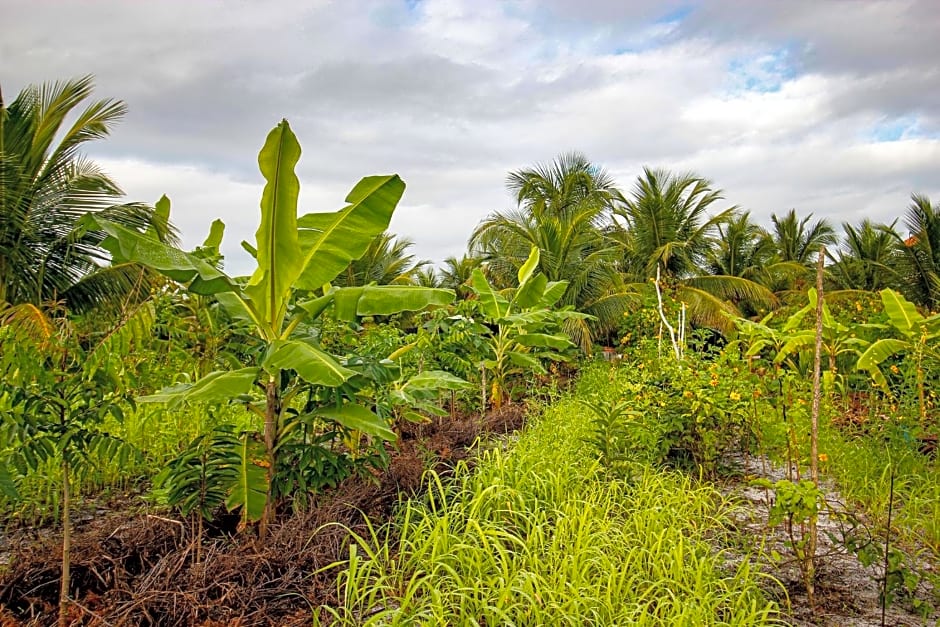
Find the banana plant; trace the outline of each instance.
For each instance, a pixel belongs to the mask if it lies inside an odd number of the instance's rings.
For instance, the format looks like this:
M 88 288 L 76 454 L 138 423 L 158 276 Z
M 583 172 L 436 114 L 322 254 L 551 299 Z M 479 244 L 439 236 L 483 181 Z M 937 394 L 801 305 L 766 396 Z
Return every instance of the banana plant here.
M 231 277 L 198 255 L 163 244 L 156 239 L 91 215 L 85 221 L 109 235 L 102 243 L 115 260 L 132 260 L 159 272 L 183 285 L 192 294 L 214 296 L 233 318 L 248 321 L 264 347 L 254 364 L 238 369 L 212 372 L 194 383 L 175 386 L 144 400 L 170 403 L 239 401 L 263 417 L 264 457 L 252 463 L 267 468 L 264 507 L 260 514 L 247 502 L 229 499 L 229 507 L 242 507 L 243 523 L 259 520 L 262 538 L 274 512 L 274 490 L 280 442 L 284 435 L 286 413 L 298 394 L 311 394 L 309 386 L 337 390 L 357 372 L 320 348 L 314 335 L 307 332 L 314 320 L 329 310 L 342 319 L 419 310 L 431 305 L 446 305 L 453 301 L 454 291 L 413 286 L 369 286 L 337 289 L 328 285 L 349 263 L 363 255 L 373 238 L 385 231 L 406 186 L 397 175 L 364 177 L 346 196 L 347 206 L 335 212 L 297 215 L 299 181 L 294 171 L 302 151 L 286 119 L 270 132 L 257 160 L 265 182 L 260 205 L 262 219 L 255 235 L 255 244 L 241 243 L 255 258 L 258 267 L 246 281 Z M 381 439 L 394 438 L 385 420 L 351 399 L 336 393 L 331 401 L 310 409 L 322 420 Z M 263 399 L 253 396 L 257 389 L 263 390 Z
M 543 273 L 534 273 L 539 261 L 539 248 L 532 247 L 529 257 L 517 272 L 518 287 L 499 291 L 492 286 L 478 267 L 471 276 L 471 287 L 479 301 L 481 311 L 486 321 L 495 331 L 491 329 L 488 338 L 488 357 L 482 361 L 484 369 L 492 374 L 490 395 L 493 405 L 498 409 L 508 399 L 508 382 L 511 376 L 528 371 L 542 374 L 546 372 L 542 359 L 561 361 L 568 360 L 560 351 L 574 347 L 567 335 L 561 332 L 561 326 L 566 319 L 590 319 L 589 315 L 569 310 L 551 310 L 567 289 L 567 281 L 549 281 Z
M 844 355 L 854 355 L 856 359 L 871 344 L 863 336 L 880 325 L 846 325 L 837 320 L 832 314 L 824 299 L 822 311 L 823 323 L 822 350 L 828 357 L 828 369 L 823 375 L 825 388 L 831 389 L 838 372 L 837 365 L 838 359 Z M 780 332 L 785 340 L 774 359 L 774 364 L 780 364 L 812 349 L 815 342 L 815 328 L 801 328 L 804 317 L 815 310 L 818 296 L 815 288 L 809 288 L 807 305 L 789 317 Z
M 777 355 L 786 342 L 786 336 L 780 331 L 769 325 L 774 313 L 770 312 L 758 322 L 741 317 L 732 317 L 737 330 L 737 336 L 728 346 L 738 346 L 753 370 L 753 361 L 760 358 L 762 354 L 771 353 Z M 779 369 L 779 363 L 774 363 L 775 369 Z
M 894 355 L 907 354 L 914 359 L 915 381 L 919 403 L 919 412 L 922 424 L 926 419 L 924 363 L 925 358 L 936 359 L 940 358 L 937 342 L 940 337 L 940 313 L 925 318 L 917 309 L 914 304 L 906 300 L 903 296 L 891 289 L 885 289 L 879 292 L 891 326 L 901 337 L 877 339 L 860 356 L 857 363 L 857 368 L 868 372 L 877 385 L 890 394 L 885 376 L 880 367 L 882 363 Z

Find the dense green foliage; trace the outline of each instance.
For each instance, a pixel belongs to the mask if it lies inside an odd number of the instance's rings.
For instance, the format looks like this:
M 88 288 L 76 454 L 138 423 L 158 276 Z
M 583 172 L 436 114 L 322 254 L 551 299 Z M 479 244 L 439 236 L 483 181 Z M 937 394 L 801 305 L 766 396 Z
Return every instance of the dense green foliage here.
M 472 617 L 480 624 L 760 624 L 779 620 L 786 599 L 756 565 L 781 557 L 737 537 L 730 523 L 735 506 L 711 482 L 741 472 L 742 458 L 785 467 L 785 477 L 756 483 L 775 498 L 767 509 L 768 535 L 784 528 L 786 549 L 801 563 L 807 559 L 806 525 L 823 514 L 845 522 L 834 542 L 868 567 L 889 564 L 880 576 L 884 597 L 929 616 L 937 602 L 932 566 L 940 559 L 940 468 L 938 464 L 940 353 L 940 208 L 915 193 L 901 234 L 894 224 L 843 224 L 844 239 L 826 222 L 789 210 L 763 227 L 738 207 L 723 207 L 722 192 L 701 176 L 646 169 L 626 196 L 605 171 L 577 153 L 508 175 L 514 209 L 490 214 L 470 236 L 467 253 L 436 270 L 408 253 L 412 242 L 386 231 L 406 185 L 397 175 L 369 176 L 356 183 L 339 211 L 298 215 L 300 145 L 285 120 L 271 131 L 257 159 L 264 184 L 255 242 L 243 244 L 257 262 L 251 276 L 228 275 L 220 250 L 225 225 L 215 220 L 203 245 L 187 252 L 177 247 L 166 197 L 153 205 L 119 204 L 119 187 L 77 151 L 86 142 L 104 137 L 125 108 L 104 100 L 76 110 L 90 95 L 90 79 L 24 90 L 9 106 L 0 101 L 0 509 L 12 525 L 63 520 L 65 580 L 70 511 L 86 499 L 117 491 L 195 523 L 194 546 L 202 547 L 205 522 L 230 512 L 240 518 L 239 533 L 260 535 L 355 476 L 372 480 L 388 465 L 408 426 L 527 403 L 533 423 L 517 440 L 483 441 L 473 464 L 459 464 L 451 477 L 427 475 L 427 496 L 403 503 L 399 516 L 355 541 L 348 559 L 321 572 L 337 575 L 338 603 L 318 612 L 343 624 L 445 624 Z M 818 304 L 822 382 L 817 455 L 808 442 Z M 823 292 L 808 287 L 821 246 L 827 246 Z M 581 367 L 577 388 L 564 398 L 555 393 L 562 375 Z M 839 503 L 807 474 L 815 464 L 843 497 Z

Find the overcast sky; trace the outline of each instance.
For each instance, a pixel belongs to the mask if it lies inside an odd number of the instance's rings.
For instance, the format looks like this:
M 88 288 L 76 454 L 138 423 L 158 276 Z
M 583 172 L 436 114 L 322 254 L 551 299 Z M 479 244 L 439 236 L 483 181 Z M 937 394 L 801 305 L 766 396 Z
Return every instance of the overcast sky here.
M 506 173 L 577 149 L 608 170 L 627 192 L 644 165 L 694 172 L 712 180 L 729 202 L 750 210 L 761 221 L 792 208 L 840 223 L 868 217 L 886 222 L 904 214 L 911 192 L 925 193 L 940 203 L 940 1 L 714 0 L 683 2 L 632 0 L 424 0 L 132 1 L 0 0 L 0 85 L 8 101 L 25 85 L 94 73 L 98 96 L 124 99 L 130 112 L 109 139 L 88 150 L 135 200 L 152 202 L 166 192 L 188 247 L 201 242 L 212 219 L 222 217 L 228 228 L 223 248 L 231 272 L 249 271 L 239 241 L 254 238 L 262 180 L 255 161 L 266 134 L 282 118 L 288 118 L 304 149 L 299 168 L 302 185 L 300 212 L 336 210 L 355 181 L 368 174 L 398 172 L 409 185 L 391 228 L 416 240 L 415 253 L 436 262 L 463 252 L 471 230 L 487 213 L 512 206 L 504 185 Z

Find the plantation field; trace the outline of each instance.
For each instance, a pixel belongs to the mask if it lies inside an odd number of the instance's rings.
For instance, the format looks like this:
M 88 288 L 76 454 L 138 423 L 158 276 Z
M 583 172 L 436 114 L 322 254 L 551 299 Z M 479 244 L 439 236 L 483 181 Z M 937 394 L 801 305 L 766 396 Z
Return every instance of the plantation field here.
M 940 620 L 940 414 L 936 405 L 940 366 L 940 208 L 915 193 L 904 238 L 892 225 L 845 225 L 841 240 L 829 224 L 788 212 L 766 230 L 736 208 L 717 210 L 721 196 L 705 178 L 646 168 L 629 196 L 608 175 L 576 153 L 508 176 L 516 209 L 491 215 L 470 235 L 467 254 L 436 269 L 408 254 L 409 242 L 387 231 L 406 184 L 395 174 L 362 177 L 333 212 L 298 213 L 300 143 L 286 119 L 271 130 L 257 158 L 263 186 L 255 241 L 242 243 L 255 266 L 245 277 L 228 273 L 222 251 L 225 225 L 216 219 L 199 247 L 182 249 L 169 202 L 119 204 L 116 184 L 76 152 L 124 112 L 116 102 L 91 103 L 69 132 L 65 119 L 91 92 L 90 78 L 23 91 L 0 115 L 0 261 L 0 625 L 930 625 Z

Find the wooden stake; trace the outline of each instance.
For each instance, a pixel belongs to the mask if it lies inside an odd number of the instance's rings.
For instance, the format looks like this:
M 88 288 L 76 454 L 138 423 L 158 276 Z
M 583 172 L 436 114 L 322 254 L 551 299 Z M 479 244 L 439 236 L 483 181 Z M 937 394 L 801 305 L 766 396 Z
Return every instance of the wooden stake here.
M 813 399 L 811 417 L 811 438 L 810 475 L 813 485 L 818 489 L 819 482 L 818 465 L 818 428 L 821 400 L 821 374 L 823 323 L 823 310 L 824 300 L 823 283 L 825 256 L 825 247 L 821 245 L 817 265 L 816 289 L 817 293 L 813 380 Z M 808 528 L 808 538 L 805 558 L 806 562 L 806 584 L 809 603 L 814 612 L 816 608 L 815 597 L 815 559 L 818 532 L 817 525 L 818 514 L 810 517 Z

